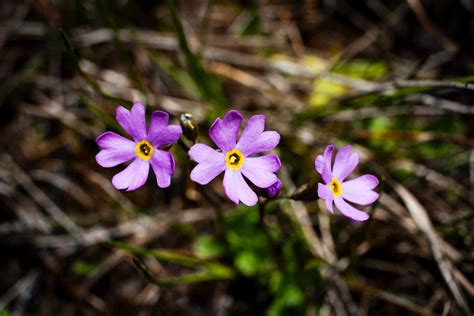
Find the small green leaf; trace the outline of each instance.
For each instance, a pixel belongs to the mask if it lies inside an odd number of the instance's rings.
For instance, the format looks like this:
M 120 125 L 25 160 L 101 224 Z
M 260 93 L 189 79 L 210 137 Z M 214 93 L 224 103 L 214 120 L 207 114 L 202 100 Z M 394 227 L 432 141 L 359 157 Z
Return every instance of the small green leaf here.
M 75 273 L 79 275 L 90 275 L 93 271 L 95 269 L 95 265 L 79 260 L 78 260 L 73 263 L 73 267 L 72 268 L 74 272 Z
M 41 67 L 42 67 L 44 63 L 44 59 L 42 55 L 33 55 L 27 62 L 22 71 L 24 75 L 32 75 L 39 71 Z
M 196 241 L 193 247 L 195 255 L 200 258 L 206 259 L 213 258 L 217 257 L 223 254 L 225 249 L 222 243 L 219 243 L 213 236 L 209 235 L 200 235 Z
M 274 271 L 271 275 L 270 277 L 269 284 L 271 291 L 275 293 L 276 292 L 277 292 L 280 287 L 283 280 L 283 274 L 279 271 Z
M 147 249 L 145 248 L 132 246 L 122 242 L 114 241 L 107 241 L 113 247 L 125 250 L 132 254 L 139 256 L 145 256 L 154 257 L 157 261 L 167 262 L 189 267 L 196 267 L 201 266 L 206 264 L 203 260 L 196 258 L 184 255 L 176 251 L 171 250 L 153 249 Z
M 256 274 L 259 268 L 259 259 L 255 254 L 255 253 L 248 251 L 244 251 L 240 253 L 239 253 L 236 258 L 235 260 L 235 264 L 238 270 L 243 274 L 247 276 L 251 276 Z
M 304 295 L 300 288 L 295 285 L 290 284 L 285 287 L 283 291 L 282 297 L 284 302 L 286 306 L 294 306 L 298 305 L 302 303 L 304 299 Z
M 199 99 L 199 88 L 188 73 L 182 69 L 177 65 L 170 59 L 163 55 L 150 53 L 151 60 L 159 67 L 173 80 L 187 92 L 194 99 Z
M 347 92 L 348 88 L 344 85 L 335 81 L 324 78 L 316 79 L 313 83 L 313 90 L 310 96 L 309 101 L 309 105 L 313 107 L 319 107 L 324 106 L 328 103 L 333 99 L 341 96 Z
M 332 70 L 333 72 L 343 74 L 351 77 L 370 80 L 376 80 L 380 79 L 386 75 L 388 71 L 388 67 L 385 63 L 378 61 L 373 61 L 365 59 L 358 59 L 335 65 Z

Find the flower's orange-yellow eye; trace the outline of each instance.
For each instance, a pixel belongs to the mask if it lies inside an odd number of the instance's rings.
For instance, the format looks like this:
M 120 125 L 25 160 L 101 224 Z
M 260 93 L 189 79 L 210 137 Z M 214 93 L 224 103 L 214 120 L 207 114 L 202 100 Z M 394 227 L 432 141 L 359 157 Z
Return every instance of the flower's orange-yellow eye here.
M 330 183 L 330 188 L 334 196 L 337 197 L 341 195 L 342 193 L 342 186 L 340 182 L 335 178 L 333 178 Z
M 228 151 L 225 158 L 227 167 L 228 167 L 235 170 L 239 170 L 243 165 L 244 161 L 244 157 L 243 153 L 236 149 L 231 149 L 233 150 Z
M 136 153 L 138 157 L 144 160 L 149 160 L 152 156 L 154 151 L 154 147 L 150 144 L 148 140 L 142 140 L 136 144 Z

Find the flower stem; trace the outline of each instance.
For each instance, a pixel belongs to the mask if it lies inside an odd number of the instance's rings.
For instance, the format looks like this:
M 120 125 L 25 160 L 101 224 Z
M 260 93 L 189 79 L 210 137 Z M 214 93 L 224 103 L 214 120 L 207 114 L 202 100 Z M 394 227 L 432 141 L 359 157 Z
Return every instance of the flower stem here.
M 224 218 L 222 209 L 220 205 L 222 204 L 217 193 L 209 186 L 206 190 L 202 185 L 197 185 L 197 188 L 201 195 L 212 205 L 216 215 L 216 223 L 215 228 L 217 236 L 223 236 Z M 177 141 L 182 150 L 187 154 L 190 148 L 181 138 Z
M 269 199 L 265 199 L 262 201 L 261 199 L 259 203 L 258 202 L 259 219 L 260 225 L 266 236 L 269 242 L 270 247 L 273 258 L 279 268 L 282 269 L 282 264 L 280 254 L 277 245 L 273 239 L 267 225 L 266 226 L 265 219 L 265 208 L 268 203 Z

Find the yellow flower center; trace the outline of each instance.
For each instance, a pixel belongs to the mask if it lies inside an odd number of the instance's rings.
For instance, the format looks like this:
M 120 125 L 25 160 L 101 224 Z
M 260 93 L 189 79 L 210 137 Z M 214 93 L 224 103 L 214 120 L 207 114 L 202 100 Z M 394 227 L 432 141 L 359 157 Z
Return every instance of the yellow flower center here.
M 136 153 L 138 157 L 144 160 L 149 160 L 152 156 L 154 151 L 154 147 L 152 146 L 148 140 L 140 140 L 136 145 Z
M 233 150 L 228 151 L 225 158 L 226 164 L 229 168 L 236 170 L 240 169 L 243 165 L 244 161 L 244 156 L 242 152 L 236 149 L 231 149 Z
M 341 195 L 342 193 L 342 186 L 340 182 L 335 178 L 333 178 L 330 183 L 330 188 L 334 196 L 337 197 Z

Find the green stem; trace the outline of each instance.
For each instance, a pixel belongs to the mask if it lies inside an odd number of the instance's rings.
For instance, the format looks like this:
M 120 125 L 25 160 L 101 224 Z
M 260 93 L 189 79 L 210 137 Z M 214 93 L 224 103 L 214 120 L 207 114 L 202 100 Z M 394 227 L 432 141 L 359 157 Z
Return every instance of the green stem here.
M 207 189 L 200 185 L 197 185 L 197 188 L 201 195 L 212 205 L 216 215 L 216 224 L 215 228 L 217 236 L 223 236 L 224 220 L 223 209 L 222 211 L 221 205 L 222 203 L 218 197 L 218 194 L 209 186 Z M 187 154 L 190 148 L 181 138 L 178 141 L 180 148 Z
M 201 271 L 194 273 L 185 274 L 180 276 L 169 278 L 160 278 L 155 275 L 148 267 L 143 261 L 138 258 L 134 257 L 132 261 L 136 268 L 138 268 L 150 282 L 162 286 L 169 286 L 185 284 L 190 284 L 213 281 L 224 280 L 228 280 L 234 278 L 235 274 L 233 270 L 224 266 L 219 265 L 217 268 L 212 266 L 205 268 Z
M 265 219 L 265 208 L 268 203 L 269 199 L 266 199 L 258 203 L 259 219 L 259 221 L 260 225 L 266 236 L 270 245 L 271 252 L 274 260 L 279 268 L 282 269 L 282 265 L 280 255 L 277 244 L 275 242 L 272 237 L 267 225 L 266 226 Z

